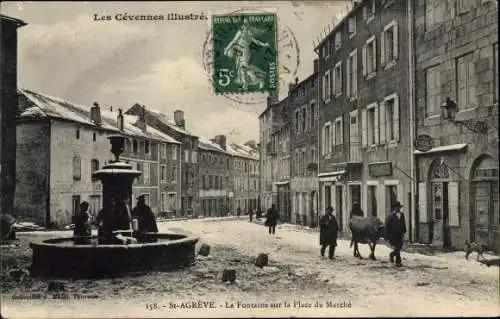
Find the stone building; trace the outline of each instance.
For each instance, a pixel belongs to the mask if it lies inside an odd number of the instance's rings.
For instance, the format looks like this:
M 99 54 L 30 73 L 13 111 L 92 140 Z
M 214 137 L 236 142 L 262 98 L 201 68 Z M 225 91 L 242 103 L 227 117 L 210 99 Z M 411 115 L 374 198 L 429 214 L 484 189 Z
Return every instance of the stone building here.
M 312 226 L 316 226 L 318 219 L 318 209 L 317 205 L 318 197 L 318 166 L 317 162 L 318 146 L 318 113 L 317 94 L 318 90 L 317 75 L 318 61 L 314 60 L 314 67 L 315 72 L 307 78 L 299 83 L 297 78 L 295 84 L 290 84 L 289 87 L 288 97 L 290 105 L 289 111 L 290 115 L 290 144 L 291 166 L 290 166 L 291 178 L 290 193 L 291 192 L 293 212 L 292 217 L 292 222 Z
M 498 192 L 498 32 L 498 1 L 450 1 L 426 0 L 413 2 L 415 61 L 416 132 L 420 150 L 416 150 L 418 187 L 418 238 L 420 242 L 449 247 L 462 248 L 466 240 L 477 242 L 497 251 L 500 246 Z
M 247 213 L 249 209 L 256 209 L 258 204 L 259 190 L 258 180 L 257 176 L 259 176 L 259 161 L 258 150 L 254 148 L 255 143 L 251 143 L 252 147 L 246 144 L 242 145 L 237 143 L 231 143 L 227 146 L 227 150 L 231 157 L 231 168 L 230 170 L 231 174 L 232 194 L 230 211 L 235 214 L 239 206 L 243 214 Z
M 199 137 L 198 146 L 199 150 L 200 180 L 199 190 L 201 205 L 201 212 L 198 214 L 206 217 L 221 216 L 226 216 L 229 212 L 231 184 L 230 177 L 231 159 L 229 154 L 226 150 L 226 140 L 225 136 L 221 135 L 214 138 L 218 143 Z
M 45 225 L 66 225 L 71 223 L 71 216 L 79 209 L 79 205 L 83 200 L 90 203 L 92 213 L 97 213 L 102 207 L 102 191 L 101 182 L 92 177 L 92 173 L 101 168 L 108 161 L 113 159 L 110 143 L 107 137 L 116 134 L 121 134 L 127 137 L 121 159 L 128 162 L 143 173 L 134 182 L 132 192 L 131 205 L 135 206 L 135 198 L 139 195 L 146 195 L 146 201 L 156 214 L 166 211 L 174 211 L 181 207 L 176 195 L 180 193 L 180 186 L 173 181 L 181 179 L 179 171 L 172 168 L 180 166 L 179 142 L 147 125 L 143 117 L 122 115 L 120 111 L 104 110 L 96 104 L 92 107 L 74 104 L 36 92 L 20 89 L 18 96 L 21 113 L 17 122 L 17 184 L 15 196 L 15 208 L 18 216 L 24 220 L 29 220 Z M 170 175 L 166 168 L 170 168 Z
M 266 109 L 259 115 L 259 135 L 260 133 L 259 148 L 260 176 L 259 190 L 260 188 L 260 208 L 264 213 L 272 204 L 277 202 L 276 189 L 276 185 L 273 185 L 276 176 L 275 172 L 277 164 L 277 160 L 273 153 L 271 135 L 276 110 L 279 106 L 277 105 L 279 101 L 277 94 L 271 94 L 267 99 Z
M 276 204 L 282 220 L 288 222 L 292 222 L 293 218 L 291 202 L 290 183 L 290 136 L 291 126 L 290 121 L 291 113 L 289 110 L 291 104 L 289 103 L 290 99 L 286 96 L 283 100 L 278 102 L 274 108 L 274 117 L 271 135 L 271 155 L 276 164 L 275 174 L 273 177 L 273 181 L 276 191 Z
M 17 28 L 27 25 L 23 21 L 7 16 L 1 15 L 1 75 L 2 87 L 0 113 L 0 213 L 13 213 L 16 175 L 16 116 L 18 112 L 17 85 L 17 47 L 18 41 Z
M 200 210 L 201 206 L 199 194 L 199 177 L 198 148 L 198 137 L 191 133 L 187 130 L 183 111 L 177 109 L 174 113 L 174 119 L 172 120 L 160 112 L 159 112 L 136 103 L 131 108 L 126 111 L 126 114 L 135 115 L 144 114 L 146 120 L 149 125 L 181 142 L 181 177 L 180 181 L 181 187 L 181 207 L 178 215 L 183 216 L 191 216 Z
M 365 215 L 377 216 L 384 219 L 394 201 L 398 200 L 404 205 L 407 216 L 408 237 L 412 235 L 412 210 L 413 148 L 411 111 L 408 41 L 411 36 L 408 23 L 409 8 L 408 1 L 380 0 L 354 1 L 351 9 L 318 44 L 316 50 L 319 56 L 318 78 L 319 82 L 319 165 L 320 211 L 331 205 L 335 209 L 341 229 L 347 231 L 349 214 L 354 202 L 360 203 Z

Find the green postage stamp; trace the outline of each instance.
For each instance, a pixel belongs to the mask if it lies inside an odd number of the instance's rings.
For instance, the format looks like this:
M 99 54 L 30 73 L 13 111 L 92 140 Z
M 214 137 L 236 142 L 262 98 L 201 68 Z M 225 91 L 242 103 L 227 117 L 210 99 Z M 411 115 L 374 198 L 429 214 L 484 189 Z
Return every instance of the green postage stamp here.
M 278 55 L 277 48 L 277 18 L 275 13 L 246 13 L 239 14 L 213 15 L 212 20 L 213 60 L 213 85 L 216 93 L 237 93 L 270 92 L 277 90 L 278 69 L 277 60 Z

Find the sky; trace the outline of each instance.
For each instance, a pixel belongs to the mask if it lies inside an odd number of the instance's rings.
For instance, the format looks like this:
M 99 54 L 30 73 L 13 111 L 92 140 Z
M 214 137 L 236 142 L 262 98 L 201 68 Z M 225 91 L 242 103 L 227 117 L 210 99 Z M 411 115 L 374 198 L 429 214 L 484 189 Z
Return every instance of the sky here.
M 28 25 L 18 30 L 18 87 L 33 90 L 72 102 L 91 106 L 94 101 L 105 107 L 110 106 L 127 109 L 137 102 L 172 117 L 176 109 L 183 109 L 187 130 L 209 139 L 218 134 L 227 134 L 229 141 L 240 143 L 259 139 L 259 126 L 258 117 L 266 108 L 265 102 L 254 104 L 239 103 L 213 93 L 212 86 L 203 65 L 203 44 L 210 29 L 210 14 L 225 13 L 241 9 L 263 9 L 278 13 L 278 28 L 290 27 L 297 41 L 299 61 L 297 72 L 299 80 L 308 77 L 313 71 L 313 61 L 315 57 L 313 41 L 343 12 L 350 1 L 244 1 L 142 2 L 1 2 L 1 13 L 25 21 Z M 206 14 L 209 20 L 187 21 L 94 21 L 94 14 L 114 16 L 119 13 L 136 14 Z M 282 89 L 281 99 L 287 94 Z

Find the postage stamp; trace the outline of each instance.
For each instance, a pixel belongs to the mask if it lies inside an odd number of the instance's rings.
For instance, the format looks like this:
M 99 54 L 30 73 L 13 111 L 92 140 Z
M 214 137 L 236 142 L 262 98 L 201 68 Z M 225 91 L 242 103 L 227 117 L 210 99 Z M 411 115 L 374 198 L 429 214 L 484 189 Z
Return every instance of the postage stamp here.
M 273 92 L 277 90 L 278 84 L 278 73 L 277 18 L 275 13 L 241 13 L 237 14 L 216 15 L 212 16 L 213 78 L 213 85 L 215 93 L 236 93 Z

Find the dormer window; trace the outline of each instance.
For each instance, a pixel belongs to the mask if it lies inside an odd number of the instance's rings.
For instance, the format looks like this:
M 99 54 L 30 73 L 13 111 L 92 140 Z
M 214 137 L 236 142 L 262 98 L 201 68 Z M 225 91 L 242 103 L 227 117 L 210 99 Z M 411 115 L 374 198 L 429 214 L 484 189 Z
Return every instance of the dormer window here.
M 356 33 L 356 17 L 354 16 L 352 17 L 350 17 L 348 21 L 348 32 L 349 38 L 352 38 Z

